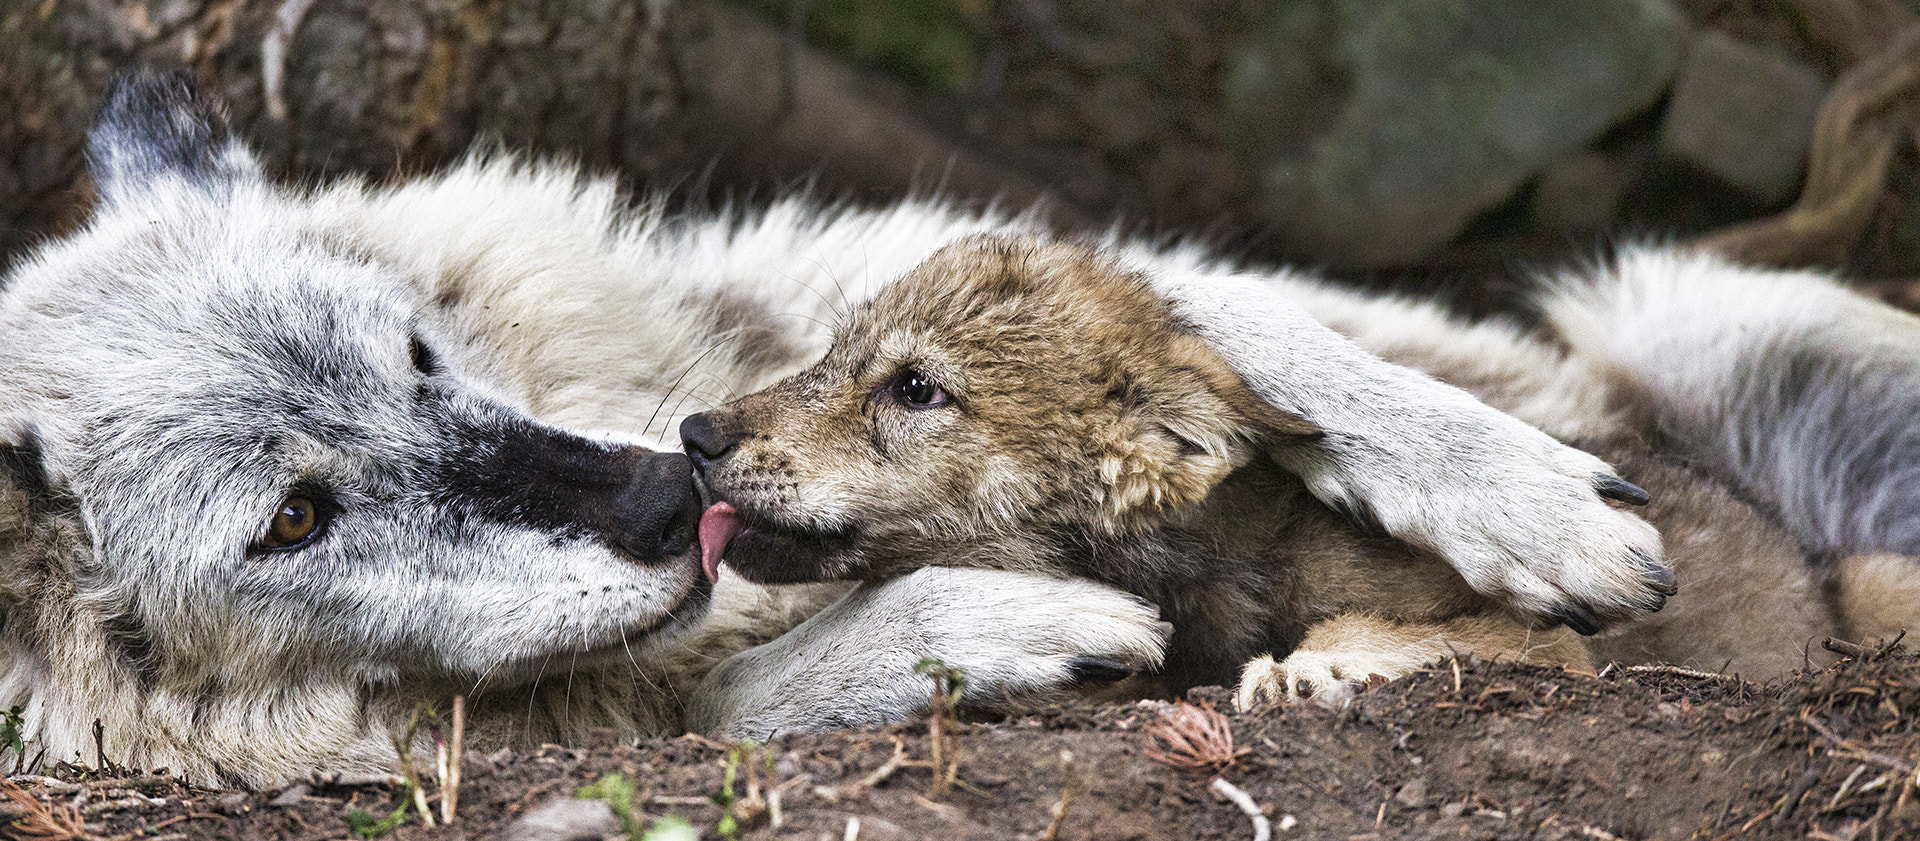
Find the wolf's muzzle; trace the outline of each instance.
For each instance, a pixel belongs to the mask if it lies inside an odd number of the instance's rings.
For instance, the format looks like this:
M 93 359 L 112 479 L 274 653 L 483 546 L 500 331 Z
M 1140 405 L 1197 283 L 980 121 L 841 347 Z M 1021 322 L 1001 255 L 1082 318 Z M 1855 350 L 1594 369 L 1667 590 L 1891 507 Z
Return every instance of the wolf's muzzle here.
M 688 552 L 696 541 L 696 528 L 702 509 L 701 497 L 694 482 L 692 465 L 688 457 L 680 453 L 663 452 L 648 454 L 640 459 L 634 470 L 632 480 L 615 500 L 609 537 L 624 551 L 642 561 L 676 558 Z
M 703 504 L 689 457 L 677 452 L 656 452 L 637 446 L 610 446 L 563 431 L 523 422 L 466 429 L 471 445 L 444 466 L 441 480 L 447 500 L 482 518 L 578 537 L 591 537 L 643 564 L 652 564 L 690 557 Z

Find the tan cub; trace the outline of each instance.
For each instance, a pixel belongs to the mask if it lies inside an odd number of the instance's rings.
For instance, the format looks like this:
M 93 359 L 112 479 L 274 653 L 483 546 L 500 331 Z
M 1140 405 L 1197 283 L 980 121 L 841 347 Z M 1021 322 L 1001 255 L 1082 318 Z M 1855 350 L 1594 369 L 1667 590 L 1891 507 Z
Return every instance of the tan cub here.
M 1454 652 L 1584 666 L 1588 653 L 1568 630 L 1535 631 L 1471 588 L 1444 562 L 1365 528 L 1365 512 L 1336 513 L 1312 497 L 1299 480 L 1256 453 L 1276 447 L 1312 447 L 1321 429 L 1258 399 L 1212 350 L 1183 327 L 1142 279 L 1085 247 L 1036 240 L 980 237 L 946 247 L 852 315 L 823 361 L 804 372 L 682 425 L 682 435 L 714 499 L 699 528 L 710 575 L 721 558 L 750 580 L 772 582 L 886 578 L 929 565 L 986 567 L 1091 577 L 1156 603 L 1176 630 L 1160 680 L 1165 691 L 1237 680 L 1244 663 L 1272 652 L 1285 658 L 1249 664 L 1242 703 L 1284 696 L 1343 697 L 1372 674 L 1396 677 Z

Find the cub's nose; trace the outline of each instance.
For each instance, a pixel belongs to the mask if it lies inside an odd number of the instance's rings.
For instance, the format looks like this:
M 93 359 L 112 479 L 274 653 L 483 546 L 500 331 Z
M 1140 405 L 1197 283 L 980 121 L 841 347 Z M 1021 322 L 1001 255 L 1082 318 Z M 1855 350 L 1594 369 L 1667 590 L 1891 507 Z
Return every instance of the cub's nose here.
M 680 430 L 683 446 L 688 454 L 703 465 L 708 461 L 720 458 L 733 448 L 738 440 L 715 419 L 713 412 L 704 412 L 687 417 L 681 424 Z
M 668 452 L 648 454 L 639 460 L 613 508 L 617 512 L 611 535 L 625 551 L 637 559 L 666 561 L 688 552 L 696 542 L 697 526 L 703 506 L 693 478 L 692 464 L 686 455 Z

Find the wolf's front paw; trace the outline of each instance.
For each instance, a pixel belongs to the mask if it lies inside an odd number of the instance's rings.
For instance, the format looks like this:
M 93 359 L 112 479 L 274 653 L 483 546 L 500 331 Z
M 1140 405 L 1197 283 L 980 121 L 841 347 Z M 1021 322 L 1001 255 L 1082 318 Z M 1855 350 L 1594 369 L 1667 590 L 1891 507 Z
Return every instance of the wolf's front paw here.
M 1112 683 L 1159 666 L 1172 630 L 1150 603 L 1097 583 L 1001 571 L 929 568 L 889 581 L 864 585 L 776 640 L 734 655 L 709 672 L 688 707 L 688 723 L 695 729 L 716 729 L 733 736 L 765 740 L 773 734 L 892 724 L 926 714 L 935 685 L 920 665 L 931 659 L 957 670 L 966 682 L 962 702 L 971 709 L 1000 710 L 1057 698 L 1092 684 Z
M 1159 620 L 1157 608 L 1137 597 L 1093 582 L 987 570 L 931 569 L 914 573 L 915 585 L 931 587 L 920 619 L 923 652 L 963 671 L 967 685 L 965 701 L 971 707 L 993 709 L 1052 698 L 1087 685 L 1116 682 L 1159 666 L 1172 626 Z
M 1400 675 L 1396 666 L 1347 653 L 1298 650 L 1278 663 L 1270 656 L 1260 656 L 1245 665 L 1235 695 L 1236 708 L 1244 712 L 1308 700 L 1336 710 L 1350 702 L 1355 694 L 1365 688 L 1370 678 L 1391 679 Z
M 1640 506 L 1649 500 L 1646 492 L 1619 477 L 1601 460 L 1523 425 L 1487 473 L 1465 479 L 1454 500 L 1472 500 L 1471 510 L 1445 512 L 1427 526 L 1435 549 L 1453 563 L 1474 589 L 1501 598 L 1543 627 L 1562 623 L 1585 636 L 1599 632 L 1605 625 L 1629 619 L 1641 611 L 1658 611 L 1676 590 L 1674 577 L 1662 558 L 1661 538 L 1653 526 L 1614 502 Z
M 1438 425 L 1418 452 L 1400 445 L 1391 462 L 1327 482 L 1310 480 L 1317 494 L 1400 539 L 1433 552 L 1452 564 L 1475 590 L 1502 600 L 1541 627 L 1563 624 L 1585 635 L 1660 607 L 1675 590 L 1674 578 L 1662 559 L 1661 539 L 1654 527 L 1618 504 L 1637 505 L 1647 502 L 1647 493 L 1618 477 L 1606 463 L 1507 416 L 1476 406 L 1482 422 Z
M 1345 511 L 1357 521 L 1442 556 L 1474 587 L 1547 625 L 1564 623 L 1587 634 L 1660 606 L 1673 589 L 1654 528 L 1606 501 L 1643 501 L 1644 494 L 1617 478 L 1606 464 L 1486 405 L 1465 391 L 1374 356 L 1314 320 L 1286 295 L 1317 301 L 1329 314 L 1355 318 L 1367 305 L 1282 276 L 1273 284 L 1248 278 L 1172 271 L 1156 274 L 1155 288 L 1173 304 L 1177 313 L 1239 373 L 1253 393 L 1274 406 L 1315 423 L 1325 434 L 1314 441 L 1283 441 L 1269 450 L 1277 462 L 1305 480 L 1316 498 Z M 1410 315 L 1405 307 L 1387 306 L 1396 318 Z

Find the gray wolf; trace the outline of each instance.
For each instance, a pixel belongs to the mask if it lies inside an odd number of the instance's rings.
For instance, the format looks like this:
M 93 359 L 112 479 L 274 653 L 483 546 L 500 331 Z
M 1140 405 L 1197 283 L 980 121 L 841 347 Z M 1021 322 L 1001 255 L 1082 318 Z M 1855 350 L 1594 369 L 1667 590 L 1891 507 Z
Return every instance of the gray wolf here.
M 302 189 L 272 185 L 184 76 L 135 75 L 112 92 L 90 144 L 100 203 L 82 231 L 34 250 L 5 280 L 0 305 L 0 706 L 21 705 L 28 748 L 52 760 L 89 756 L 98 719 L 109 758 L 215 785 L 263 785 L 310 774 L 384 774 L 414 709 L 466 694 L 475 745 L 577 740 L 595 726 L 629 737 L 697 728 L 742 735 L 894 722 L 922 711 L 930 683 L 913 666 L 930 655 L 967 671 L 973 706 L 1041 699 L 1158 665 L 1168 632 L 1151 604 L 1095 582 L 1012 571 L 933 568 L 856 586 L 763 587 L 703 570 L 696 525 L 702 506 L 684 455 L 660 451 L 656 436 L 687 415 L 769 383 L 819 355 L 840 312 L 949 241 L 977 232 L 1028 230 L 1027 220 L 912 201 L 873 210 L 824 207 L 797 197 L 753 214 L 673 215 L 568 168 L 484 155 L 446 172 L 380 188 L 347 182 Z M 1469 586 L 1539 622 L 1594 630 L 1660 606 L 1667 584 L 1654 529 L 1601 498 L 1619 487 L 1604 464 L 1425 376 L 1374 359 L 1264 289 L 1245 290 L 1196 248 L 1143 251 L 1177 281 L 1160 292 L 1232 345 L 1219 351 L 1271 402 L 1307 400 L 1328 434 L 1320 446 L 1280 454 L 1317 496 L 1371 511 L 1385 530 L 1458 566 Z
M 1159 689 L 1239 681 L 1242 704 L 1304 696 L 1338 704 L 1373 675 L 1392 679 L 1456 651 L 1584 666 L 1589 654 L 1566 629 L 1536 630 L 1424 551 L 1387 536 L 1365 509 L 1324 505 L 1282 463 L 1289 452 L 1321 449 L 1330 433 L 1313 411 L 1267 402 L 1152 287 L 1153 266 L 1042 238 L 978 237 L 946 247 L 848 317 L 824 358 L 807 370 L 682 424 L 682 435 L 717 502 L 701 520 L 703 549 L 756 581 L 887 578 L 934 563 L 1089 577 L 1153 600 L 1175 627 Z M 1841 621 L 1851 634 L 1876 634 L 1920 616 L 1911 594 L 1912 563 L 1875 552 L 1906 551 L 1902 511 L 1879 508 L 1899 493 L 1904 409 L 1920 408 L 1911 373 L 1920 324 L 1812 278 L 1741 270 L 1698 255 L 1630 251 L 1598 279 L 1562 279 L 1544 305 L 1558 335 L 1538 338 L 1502 324 L 1462 325 L 1417 306 L 1295 284 L 1325 317 L 1396 361 L 1428 371 L 1600 454 L 1659 501 L 1644 512 L 1665 536 L 1669 562 L 1694 594 L 1593 644 L 1607 660 L 1686 662 L 1768 678 L 1802 665 L 1806 643 L 1837 628 L 1801 547 L 1835 551 Z M 1819 453 L 1822 439 L 1874 441 L 1867 465 Z M 1867 486 L 1820 485 L 1833 472 L 1864 472 Z M 1638 486 L 1616 483 L 1615 497 L 1647 503 Z

